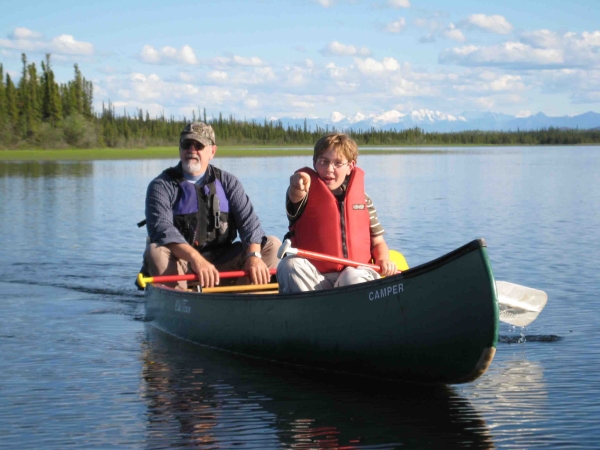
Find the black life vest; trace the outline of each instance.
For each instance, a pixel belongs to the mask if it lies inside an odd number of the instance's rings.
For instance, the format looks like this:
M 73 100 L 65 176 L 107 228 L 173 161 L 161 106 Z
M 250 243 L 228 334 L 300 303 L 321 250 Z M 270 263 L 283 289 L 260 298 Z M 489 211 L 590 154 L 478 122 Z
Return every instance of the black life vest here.
M 178 184 L 179 188 L 177 198 L 173 206 L 173 219 L 175 227 L 179 230 L 188 243 L 201 252 L 226 244 L 230 244 L 237 238 L 237 228 L 232 214 L 229 209 L 229 203 L 221 182 L 221 170 L 213 166 L 208 167 L 206 176 L 210 177 L 205 185 L 200 187 L 185 180 L 180 166 L 175 166 L 163 171 Z

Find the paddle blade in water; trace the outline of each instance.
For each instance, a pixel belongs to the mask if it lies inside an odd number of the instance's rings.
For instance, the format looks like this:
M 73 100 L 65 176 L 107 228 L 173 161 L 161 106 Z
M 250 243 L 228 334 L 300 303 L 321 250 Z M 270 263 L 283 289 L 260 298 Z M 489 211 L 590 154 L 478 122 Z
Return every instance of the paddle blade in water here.
M 547 294 L 543 291 L 511 283 L 503 281 L 497 281 L 496 283 L 500 314 L 500 320 L 515 326 L 524 327 L 534 321 L 547 303 Z

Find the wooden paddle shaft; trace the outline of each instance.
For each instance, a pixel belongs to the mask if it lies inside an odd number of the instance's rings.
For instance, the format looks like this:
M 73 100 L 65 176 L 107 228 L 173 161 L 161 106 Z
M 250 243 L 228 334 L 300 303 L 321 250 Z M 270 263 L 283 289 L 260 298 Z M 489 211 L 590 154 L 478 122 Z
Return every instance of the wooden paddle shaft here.
M 169 275 L 157 276 L 145 278 L 145 282 L 156 283 L 164 283 L 180 281 L 191 281 L 198 280 L 198 274 L 186 274 L 184 275 Z M 219 277 L 223 279 L 228 278 L 237 278 L 249 275 L 248 273 L 240 270 L 240 271 L 219 272 Z M 269 269 L 269 273 L 272 275 L 276 273 L 276 269 Z

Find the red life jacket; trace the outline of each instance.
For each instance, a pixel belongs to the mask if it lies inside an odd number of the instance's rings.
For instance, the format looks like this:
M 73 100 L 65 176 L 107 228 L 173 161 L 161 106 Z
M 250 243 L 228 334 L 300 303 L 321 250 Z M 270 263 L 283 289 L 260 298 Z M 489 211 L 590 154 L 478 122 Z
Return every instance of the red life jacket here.
M 365 201 L 364 178 L 364 171 L 357 167 L 353 170 L 348 184 L 344 201 L 339 203 L 331 191 L 319 177 L 313 169 L 306 167 L 296 172 L 306 172 L 311 176 L 311 182 L 308 197 L 305 207 L 299 218 L 289 227 L 293 247 L 304 250 L 308 250 L 360 262 L 370 263 L 371 257 L 370 217 Z M 322 273 L 341 271 L 346 267 L 339 264 L 322 261 L 311 260 L 312 264 Z

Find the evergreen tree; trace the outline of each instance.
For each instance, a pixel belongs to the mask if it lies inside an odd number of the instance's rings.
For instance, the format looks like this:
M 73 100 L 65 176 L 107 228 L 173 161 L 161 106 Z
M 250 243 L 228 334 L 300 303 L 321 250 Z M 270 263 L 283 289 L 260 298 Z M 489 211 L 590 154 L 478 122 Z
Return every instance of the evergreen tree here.
M 18 107 L 19 115 L 16 132 L 22 137 L 26 138 L 28 133 L 28 117 L 32 114 L 31 107 L 32 105 L 29 98 L 30 92 L 28 88 L 28 80 L 27 59 L 25 54 L 22 54 L 21 60 L 23 65 L 21 77 L 19 81 L 17 89 L 18 95 Z
M 51 68 L 50 58 L 50 54 L 46 54 L 46 61 L 41 63 L 43 72 L 41 84 L 42 98 L 42 119 L 56 125 L 62 119 L 62 107 L 59 90 L 59 87 L 54 78 L 54 74 Z
M 7 109 L 6 104 L 6 90 L 4 82 L 3 66 L 0 62 L 0 127 L 6 123 L 8 119 Z
M 9 126 L 16 127 L 19 117 L 18 92 L 9 74 L 6 74 L 6 115 Z
M 29 104 L 27 108 L 28 114 L 26 117 L 26 133 L 29 138 L 33 137 L 41 121 L 41 108 L 40 87 L 35 64 L 33 62 L 27 66 L 27 79 L 26 88 L 28 92 L 27 97 Z

